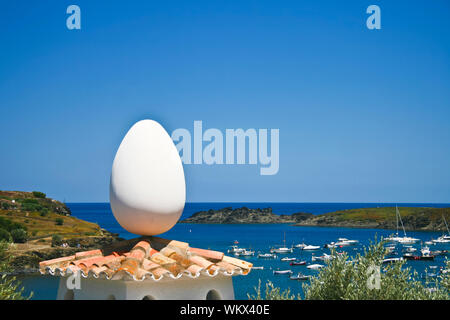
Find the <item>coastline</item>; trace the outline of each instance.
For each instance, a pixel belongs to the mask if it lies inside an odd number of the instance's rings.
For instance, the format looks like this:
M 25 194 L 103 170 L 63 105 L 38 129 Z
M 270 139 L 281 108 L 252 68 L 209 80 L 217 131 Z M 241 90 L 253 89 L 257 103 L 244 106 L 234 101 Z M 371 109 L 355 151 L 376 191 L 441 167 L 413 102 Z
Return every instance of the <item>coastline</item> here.
M 279 215 L 272 212 L 272 208 L 254 209 L 250 209 L 246 207 L 236 208 L 228 207 L 216 210 L 200 211 L 193 214 L 188 218 L 179 222 L 182 223 L 205 224 L 276 224 L 281 223 L 296 226 L 327 227 L 343 227 L 352 228 L 396 230 L 395 207 L 363 208 L 342 210 L 315 215 L 310 213 L 293 213 L 290 215 L 285 214 Z M 428 231 L 437 232 L 447 230 L 442 217 L 450 218 L 450 207 L 435 208 L 429 207 L 400 207 L 402 213 L 405 230 L 412 231 Z

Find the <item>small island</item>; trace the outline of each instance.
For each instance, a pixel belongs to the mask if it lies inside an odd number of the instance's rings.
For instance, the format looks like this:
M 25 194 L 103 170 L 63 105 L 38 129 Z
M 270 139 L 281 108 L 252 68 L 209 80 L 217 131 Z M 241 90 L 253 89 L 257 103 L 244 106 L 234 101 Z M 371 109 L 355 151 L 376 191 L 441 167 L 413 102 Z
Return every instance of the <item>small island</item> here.
M 271 208 L 257 209 L 251 209 L 244 207 L 235 209 L 229 207 L 217 210 L 199 211 L 180 223 L 226 224 L 266 224 L 285 223 L 297 226 L 343 227 L 385 229 L 396 229 L 396 224 L 395 207 L 369 208 L 354 209 L 344 210 L 322 214 L 315 215 L 310 213 L 294 213 L 290 215 L 280 215 L 273 213 Z M 439 231 L 446 230 L 446 226 L 442 218 L 443 214 L 448 221 L 450 217 L 450 208 L 401 207 L 400 210 L 404 225 L 406 230 L 427 231 Z
M 0 191 L 0 240 L 9 242 L 9 252 L 13 258 L 11 264 L 14 273 L 28 273 L 37 272 L 39 261 L 51 259 L 65 255 L 69 255 L 92 248 L 113 243 L 121 239 L 115 234 L 109 232 L 96 224 L 72 217 L 70 209 L 63 203 L 47 197 L 44 193 L 36 191 L 32 192 L 14 191 Z
M 278 215 L 272 212 L 272 208 L 256 209 L 251 209 L 244 207 L 234 209 L 231 207 L 226 207 L 225 209 L 202 211 L 195 213 L 190 217 L 180 222 L 183 223 L 196 223 L 219 224 L 265 224 L 288 223 L 293 224 L 298 223 L 314 216 L 310 213 L 294 213 L 290 215 Z

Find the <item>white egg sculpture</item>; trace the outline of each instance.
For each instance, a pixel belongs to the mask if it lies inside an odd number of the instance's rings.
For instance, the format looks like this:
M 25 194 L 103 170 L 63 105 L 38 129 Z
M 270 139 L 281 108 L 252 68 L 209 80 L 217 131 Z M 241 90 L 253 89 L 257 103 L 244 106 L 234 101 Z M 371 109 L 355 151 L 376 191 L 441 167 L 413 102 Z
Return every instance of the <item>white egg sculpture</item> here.
M 112 168 L 110 184 L 110 203 L 113 214 L 120 225 L 129 232 L 140 235 L 155 235 L 163 233 L 172 228 L 178 221 L 184 208 L 186 192 L 184 173 L 182 163 L 177 150 L 170 136 L 158 122 L 151 120 L 142 120 L 132 126 L 122 141 L 116 154 Z

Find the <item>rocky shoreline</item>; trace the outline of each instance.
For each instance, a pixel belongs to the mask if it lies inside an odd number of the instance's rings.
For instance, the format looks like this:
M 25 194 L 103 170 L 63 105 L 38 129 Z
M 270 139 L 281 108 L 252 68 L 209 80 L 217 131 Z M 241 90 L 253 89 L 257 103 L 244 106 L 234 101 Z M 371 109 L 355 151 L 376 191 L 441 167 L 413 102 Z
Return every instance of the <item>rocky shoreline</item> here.
M 72 255 L 78 252 L 101 248 L 123 240 L 116 234 L 104 230 L 104 236 L 98 236 L 74 238 L 63 240 L 68 245 L 67 247 L 46 245 L 28 245 L 20 246 L 12 244 L 12 246 L 9 250 L 12 256 L 10 264 L 12 271 L 8 273 L 12 275 L 33 274 L 39 272 L 39 262 L 43 261 Z
M 221 224 L 266 224 L 285 223 L 297 226 L 341 227 L 358 228 L 391 229 L 396 229 L 395 208 L 369 208 L 345 210 L 316 215 L 309 213 L 294 213 L 290 215 L 279 215 L 274 213 L 271 208 L 255 209 L 250 209 L 245 207 L 233 209 L 230 206 L 222 209 L 216 210 L 201 211 L 180 222 L 184 223 Z M 447 229 L 441 216 L 445 215 L 448 221 L 450 217 L 450 208 L 429 208 L 408 207 L 401 208 L 404 226 L 406 230 L 425 231 L 441 231 Z
M 309 218 L 313 215 L 309 213 L 294 213 L 291 215 L 278 215 L 272 212 L 272 208 L 255 209 L 251 209 L 244 207 L 234 209 L 231 207 L 227 207 L 222 209 L 216 210 L 201 211 L 194 214 L 190 217 L 179 222 L 184 223 L 196 223 L 219 224 L 264 224 L 287 223 L 294 224 Z

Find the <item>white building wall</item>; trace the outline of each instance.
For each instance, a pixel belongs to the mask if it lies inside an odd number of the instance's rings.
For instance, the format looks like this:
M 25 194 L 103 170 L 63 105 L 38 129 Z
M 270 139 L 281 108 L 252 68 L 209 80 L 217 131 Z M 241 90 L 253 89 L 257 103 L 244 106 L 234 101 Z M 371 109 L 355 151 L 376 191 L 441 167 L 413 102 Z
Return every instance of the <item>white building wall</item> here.
M 81 300 L 98 300 L 115 299 L 120 300 L 124 299 L 131 300 L 153 299 L 162 300 L 202 300 L 209 299 L 234 300 L 234 294 L 232 277 L 219 275 L 215 277 L 202 276 L 198 278 L 194 279 L 183 277 L 177 280 L 165 278 L 157 282 L 152 280 L 136 281 L 109 280 L 90 278 L 81 278 L 80 285 L 80 289 L 68 290 L 66 285 L 67 277 L 61 277 L 57 297 L 58 300 L 70 299 Z

